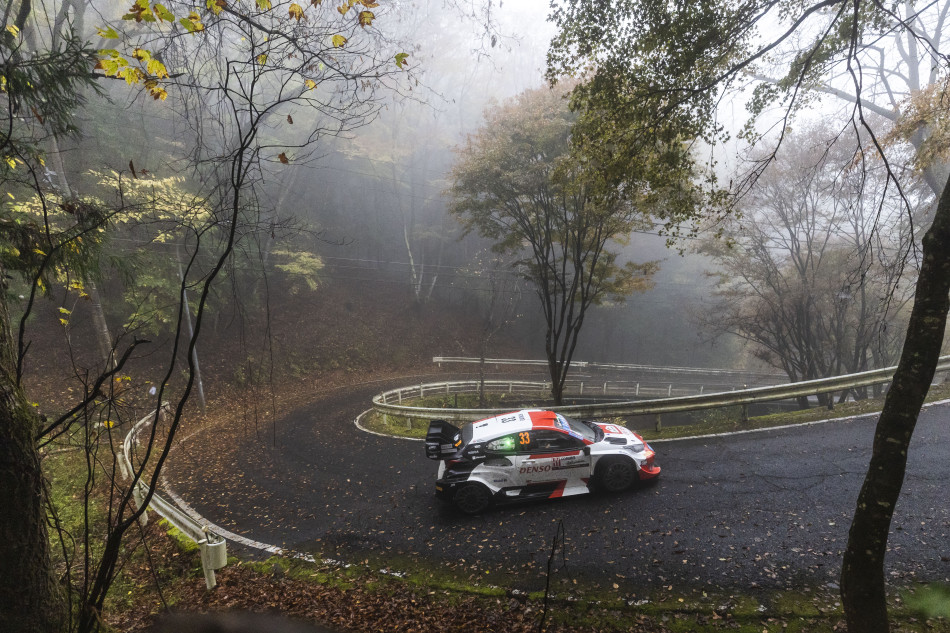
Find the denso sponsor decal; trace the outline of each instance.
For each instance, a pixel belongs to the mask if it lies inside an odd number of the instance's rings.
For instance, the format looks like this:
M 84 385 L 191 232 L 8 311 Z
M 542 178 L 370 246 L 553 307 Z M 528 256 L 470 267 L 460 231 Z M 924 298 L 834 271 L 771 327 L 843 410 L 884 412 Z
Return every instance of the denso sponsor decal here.
M 538 473 L 549 472 L 553 470 L 552 464 L 546 464 L 544 465 L 537 465 L 523 466 L 519 468 L 519 473 L 521 474 Z
M 607 434 L 618 435 L 627 435 L 632 434 L 627 428 L 612 424 L 599 424 L 600 428 Z

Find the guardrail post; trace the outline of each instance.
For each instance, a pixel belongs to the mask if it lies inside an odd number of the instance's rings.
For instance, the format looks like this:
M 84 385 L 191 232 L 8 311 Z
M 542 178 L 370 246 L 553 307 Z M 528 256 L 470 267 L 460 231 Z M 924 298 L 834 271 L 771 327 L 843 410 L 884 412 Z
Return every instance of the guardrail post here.
M 668 391 L 668 397 L 671 397 L 672 395 L 672 386 L 673 388 L 672 382 L 669 386 Z
M 139 482 L 134 485 L 132 492 L 133 500 L 135 501 L 137 508 L 143 508 L 144 498 L 139 484 L 142 482 Z M 144 508 L 138 519 L 141 526 L 146 528 L 148 519 L 147 516 L 147 511 Z
M 579 395 L 581 395 L 582 397 L 584 390 L 584 384 L 583 380 L 580 384 L 580 388 Z
M 640 387 L 640 383 L 638 382 L 636 385 L 635 396 L 639 396 Z
M 748 404 L 743 404 L 741 407 L 741 421 L 744 423 L 749 421 L 749 415 Z
M 659 433 L 662 429 L 662 421 L 661 414 L 657 413 L 655 416 L 655 430 Z
M 222 539 L 213 542 L 209 542 L 210 534 L 208 538 L 199 540 L 198 542 L 200 553 L 200 557 L 207 588 L 210 590 L 216 586 L 216 580 L 214 571 L 225 566 L 227 561 L 226 545 L 226 541 Z

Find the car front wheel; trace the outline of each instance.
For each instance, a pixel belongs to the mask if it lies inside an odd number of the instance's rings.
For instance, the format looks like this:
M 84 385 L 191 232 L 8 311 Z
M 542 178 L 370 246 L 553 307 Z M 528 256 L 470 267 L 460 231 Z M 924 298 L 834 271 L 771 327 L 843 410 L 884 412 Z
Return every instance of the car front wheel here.
M 477 514 L 485 510 L 490 506 L 492 498 L 490 490 L 484 485 L 477 483 L 469 483 L 459 488 L 456 492 L 454 498 L 454 502 L 456 506 L 461 512 L 471 515 Z
M 631 460 L 622 458 L 615 458 L 599 463 L 597 471 L 597 482 L 601 489 L 611 493 L 621 492 L 628 489 L 638 480 L 637 470 L 634 464 Z

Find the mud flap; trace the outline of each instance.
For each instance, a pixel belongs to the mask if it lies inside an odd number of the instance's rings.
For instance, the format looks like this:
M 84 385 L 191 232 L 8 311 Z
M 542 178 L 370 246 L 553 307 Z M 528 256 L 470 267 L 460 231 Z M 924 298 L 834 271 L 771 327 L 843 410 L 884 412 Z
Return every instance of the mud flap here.
M 450 423 L 444 420 L 431 420 L 425 440 L 425 446 L 426 456 L 430 459 L 437 460 L 444 459 L 456 453 L 461 446 L 461 434 L 460 430 Z

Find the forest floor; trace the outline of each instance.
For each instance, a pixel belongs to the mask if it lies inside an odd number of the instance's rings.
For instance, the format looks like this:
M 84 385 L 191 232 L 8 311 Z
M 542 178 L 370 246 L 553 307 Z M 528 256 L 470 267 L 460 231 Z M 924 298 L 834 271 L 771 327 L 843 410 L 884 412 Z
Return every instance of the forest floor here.
M 273 617 L 267 628 L 274 633 L 297 622 L 311 626 L 298 631 L 343 632 L 589 633 L 622 631 L 652 633 L 735 631 L 752 633 L 807 632 L 825 633 L 845 630 L 841 609 L 833 590 L 788 595 L 766 606 L 754 595 L 667 595 L 663 600 L 607 603 L 588 596 L 545 600 L 544 595 L 526 594 L 500 587 L 474 588 L 424 585 L 380 571 L 355 566 L 344 568 L 278 558 L 255 562 L 231 558 L 228 565 L 217 572 L 217 587 L 206 590 L 195 545 L 167 533 L 156 521 L 143 536 L 148 555 L 141 552 L 123 569 L 123 582 L 107 614 L 107 625 L 117 631 L 147 631 L 169 614 L 221 614 L 262 613 Z M 890 606 L 894 632 L 950 631 L 947 618 L 923 616 L 905 604 L 905 597 L 896 596 Z M 252 629 L 228 629 L 217 623 L 215 628 L 187 630 L 234 632 Z

